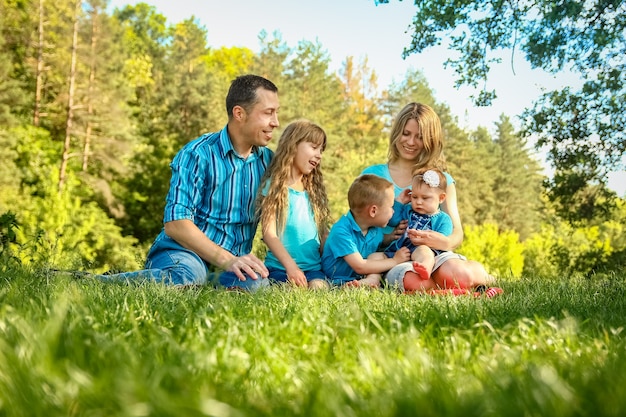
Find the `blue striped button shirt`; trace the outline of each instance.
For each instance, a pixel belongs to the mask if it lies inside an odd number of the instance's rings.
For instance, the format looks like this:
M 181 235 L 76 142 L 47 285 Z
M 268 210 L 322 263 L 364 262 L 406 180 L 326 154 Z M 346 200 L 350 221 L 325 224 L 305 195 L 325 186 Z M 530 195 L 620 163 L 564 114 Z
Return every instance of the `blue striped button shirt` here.
M 269 164 L 273 155 L 270 149 L 263 147 L 254 147 L 250 155 L 244 159 L 235 152 L 229 137 L 226 126 L 219 132 L 205 134 L 184 146 L 175 157 L 170 165 L 172 175 L 164 213 L 164 222 L 185 219 L 191 220 L 213 242 L 237 256 L 241 256 L 250 253 L 257 224 L 254 214 L 254 203 L 261 178 Z M 162 231 L 158 239 L 170 240 L 169 245 L 173 243 Z

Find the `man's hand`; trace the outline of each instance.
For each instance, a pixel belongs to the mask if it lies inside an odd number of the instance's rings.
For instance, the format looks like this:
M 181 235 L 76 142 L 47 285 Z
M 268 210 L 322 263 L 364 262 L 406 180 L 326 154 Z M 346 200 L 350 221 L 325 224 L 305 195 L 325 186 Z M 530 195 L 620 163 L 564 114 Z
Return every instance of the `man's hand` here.
M 233 272 L 237 276 L 240 281 L 245 281 L 247 276 L 255 280 L 257 279 L 259 274 L 263 278 L 268 278 L 269 272 L 263 262 L 258 259 L 254 254 L 248 254 L 240 257 L 236 257 L 227 263 L 224 268 L 227 271 Z

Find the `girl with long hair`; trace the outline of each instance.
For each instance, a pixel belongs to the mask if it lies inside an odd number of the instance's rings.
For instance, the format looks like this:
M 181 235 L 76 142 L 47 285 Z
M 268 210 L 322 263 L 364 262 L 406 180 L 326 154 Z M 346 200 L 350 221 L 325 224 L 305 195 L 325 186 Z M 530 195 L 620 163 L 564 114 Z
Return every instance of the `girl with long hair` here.
M 299 120 L 287 125 L 281 136 L 275 154 L 262 182 L 257 208 L 261 223 L 263 240 L 269 249 L 265 261 L 266 266 L 269 271 L 269 278 L 276 282 L 289 283 L 301 287 L 318 288 L 329 287 L 325 276 L 322 271 L 320 250 L 328 233 L 331 220 L 327 195 L 323 180 L 321 165 L 322 154 L 327 144 L 326 134 L 322 128 L 307 120 Z

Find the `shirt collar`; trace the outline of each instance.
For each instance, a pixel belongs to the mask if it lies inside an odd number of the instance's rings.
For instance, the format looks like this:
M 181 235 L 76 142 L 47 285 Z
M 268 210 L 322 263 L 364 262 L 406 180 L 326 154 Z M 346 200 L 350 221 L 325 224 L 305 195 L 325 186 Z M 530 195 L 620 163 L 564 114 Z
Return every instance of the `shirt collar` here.
M 233 147 L 231 139 L 228 133 L 228 124 L 220 131 L 218 142 L 219 149 L 222 157 L 226 157 L 230 153 L 237 157 L 241 157 L 240 156 Z M 250 155 L 260 156 L 261 151 L 258 146 L 253 146 L 252 150 Z
M 362 233 L 361 227 L 359 226 L 354 217 L 350 209 L 346 215 L 346 216 L 349 220 L 351 224 L 353 230 L 357 232 Z

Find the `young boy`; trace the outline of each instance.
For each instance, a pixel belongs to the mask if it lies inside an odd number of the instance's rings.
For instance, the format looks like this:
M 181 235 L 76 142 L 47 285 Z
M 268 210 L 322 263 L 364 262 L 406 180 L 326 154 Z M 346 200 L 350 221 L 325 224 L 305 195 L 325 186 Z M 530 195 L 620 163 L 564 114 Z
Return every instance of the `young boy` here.
M 323 249 L 322 262 L 322 269 L 330 281 L 335 285 L 380 287 L 381 275 L 396 265 L 410 260 L 410 254 L 408 248 L 399 248 L 391 257 L 387 257 L 384 253 L 376 251 L 383 240 L 383 229 L 394 214 L 394 191 L 392 183 L 375 175 L 366 174 L 359 177 L 352 184 L 348 192 L 348 201 L 350 209 L 331 229 Z
M 410 249 L 414 269 L 421 280 L 429 280 L 435 261 L 435 256 L 445 252 L 415 242 L 418 236 L 418 231 L 431 230 L 449 236 L 453 230 L 452 220 L 448 214 L 440 210 L 440 205 L 445 200 L 447 183 L 445 175 L 440 170 L 423 168 L 415 172 L 413 177 L 411 191 L 406 190 L 398 197 L 398 201 L 404 204 L 403 208 L 396 211 L 390 223 L 395 224 L 404 219 L 408 220 L 407 227 L 403 235 L 385 250 L 386 256 L 392 256 L 396 250 L 404 247 Z

